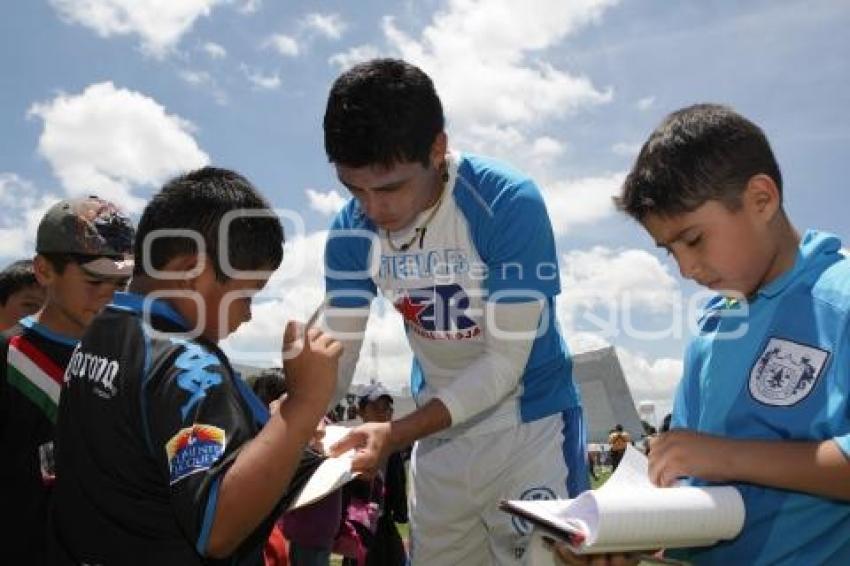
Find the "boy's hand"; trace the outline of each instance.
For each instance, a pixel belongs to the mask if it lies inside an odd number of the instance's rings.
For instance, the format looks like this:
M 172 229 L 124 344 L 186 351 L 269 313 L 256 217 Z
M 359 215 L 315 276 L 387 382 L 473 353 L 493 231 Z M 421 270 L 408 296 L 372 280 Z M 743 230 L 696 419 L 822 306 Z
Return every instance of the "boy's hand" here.
M 676 429 L 662 434 L 652 440 L 649 456 L 649 477 L 654 484 L 660 486 L 671 486 L 681 477 L 692 476 L 708 481 L 732 481 L 732 461 L 736 448 L 734 441 L 711 435 L 680 429 Z
M 391 434 L 391 422 L 371 422 L 356 427 L 345 437 L 330 447 L 330 456 L 336 456 L 354 448 L 355 454 L 352 463 L 352 470 L 368 476 L 373 476 L 392 451 Z
M 305 338 L 302 324 L 291 320 L 287 325 L 284 335 L 283 346 L 284 369 L 289 400 L 316 404 L 326 407 L 336 388 L 338 360 L 342 352 L 342 345 L 331 336 L 314 327 L 308 329 Z

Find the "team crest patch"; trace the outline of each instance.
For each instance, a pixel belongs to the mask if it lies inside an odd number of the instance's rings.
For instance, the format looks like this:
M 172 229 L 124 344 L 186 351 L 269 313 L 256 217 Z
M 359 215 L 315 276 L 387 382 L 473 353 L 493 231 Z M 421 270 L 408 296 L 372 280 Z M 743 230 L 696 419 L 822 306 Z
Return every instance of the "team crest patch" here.
M 520 495 L 520 500 L 530 501 L 551 500 L 557 499 L 553 490 L 544 486 L 527 489 Z M 517 516 L 515 514 L 512 518 L 512 524 L 515 530 L 521 535 L 526 535 L 531 532 L 532 526 L 529 522 Z
M 754 399 L 762 403 L 775 406 L 788 406 L 796 404 L 810 393 L 821 374 L 829 356 L 829 352 L 810 346 L 779 338 L 771 338 L 750 373 L 749 390 Z
M 190 427 L 183 428 L 166 443 L 166 451 L 169 465 L 170 481 L 171 485 L 192 474 L 209 469 L 224 452 L 226 442 L 224 429 L 210 425 L 195 424 Z

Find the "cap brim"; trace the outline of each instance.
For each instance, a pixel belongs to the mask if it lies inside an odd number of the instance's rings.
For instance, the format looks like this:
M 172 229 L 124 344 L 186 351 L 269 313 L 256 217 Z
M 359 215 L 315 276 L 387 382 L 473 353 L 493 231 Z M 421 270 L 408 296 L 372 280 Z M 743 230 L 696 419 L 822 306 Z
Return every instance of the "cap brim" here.
M 115 259 L 102 257 L 82 264 L 80 264 L 80 268 L 91 275 L 99 277 L 116 278 L 125 278 L 131 276 L 134 268 L 134 261 L 131 259 Z

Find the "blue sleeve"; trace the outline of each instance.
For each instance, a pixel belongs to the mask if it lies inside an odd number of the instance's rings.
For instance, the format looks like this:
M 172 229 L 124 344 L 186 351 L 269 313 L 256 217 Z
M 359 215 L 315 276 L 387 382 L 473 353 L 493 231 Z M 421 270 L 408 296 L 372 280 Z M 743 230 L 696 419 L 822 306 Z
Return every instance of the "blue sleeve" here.
M 836 361 L 839 365 L 834 370 L 837 382 L 841 384 L 834 392 L 834 398 L 843 398 L 844 402 L 844 421 L 839 429 L 846 431 L 850 422 L 850 399 L 848 399 L 847 390 L 848 377 L 850 377 L 850 321 L 846 321 L 844 325 L 843 334 L 836 349 Z M 847 458 L 850 459 L 850 433 L 845 433 L 835 437 L 833 439 Z
M 374 231 L 365 225 L 361 226 L 352 221 L 354 203 L 350 203 L 335 218 L 329 231 L 324 253 L 326 294 L 331 307 L 356 308 L 368 306 L 378 291 L 371 276 L 374 270 L 370 264 L 372 257 L 372 249 L 377 237 Z
M 481 220 L 477 238 L 479 253 L 487 266 L 486 288 L 491 299 L 497 302 L 524 302 L 545 297 L 552 297 L 560 293 L 559 271 L 553 231 L 547 210 L 541 194 L 534 182 L 528 178 L 502 189 L 492 205 L 492 218 Z

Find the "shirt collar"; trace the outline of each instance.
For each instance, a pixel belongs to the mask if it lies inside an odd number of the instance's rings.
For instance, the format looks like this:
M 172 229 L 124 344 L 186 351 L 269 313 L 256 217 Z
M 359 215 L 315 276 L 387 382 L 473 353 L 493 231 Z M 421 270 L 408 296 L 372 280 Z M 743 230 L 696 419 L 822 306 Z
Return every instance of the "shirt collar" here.
M 774 297 L 786 289 L 790 283 L 798 278 L 802 273 L 823 262 L 831 262 L 835 260 L 841 247 L 841 240 L 836 236 L 829 233 L 812 230 L 808 230 L 801 239 L 793 267 L 768 284 L 759 289 L 758 295 L 768 298 Z
M 144 295 L 128 292 L 116 292 L 113 297 L 113 301 L 108 306 L 115 309 L 129 311 L 138 314 L 148 313 L 151 315 L 164 318 L 184 329 L 188 330 L 190 327 L 183 317 L 166 301 L 162 299 L 151 298 Z

